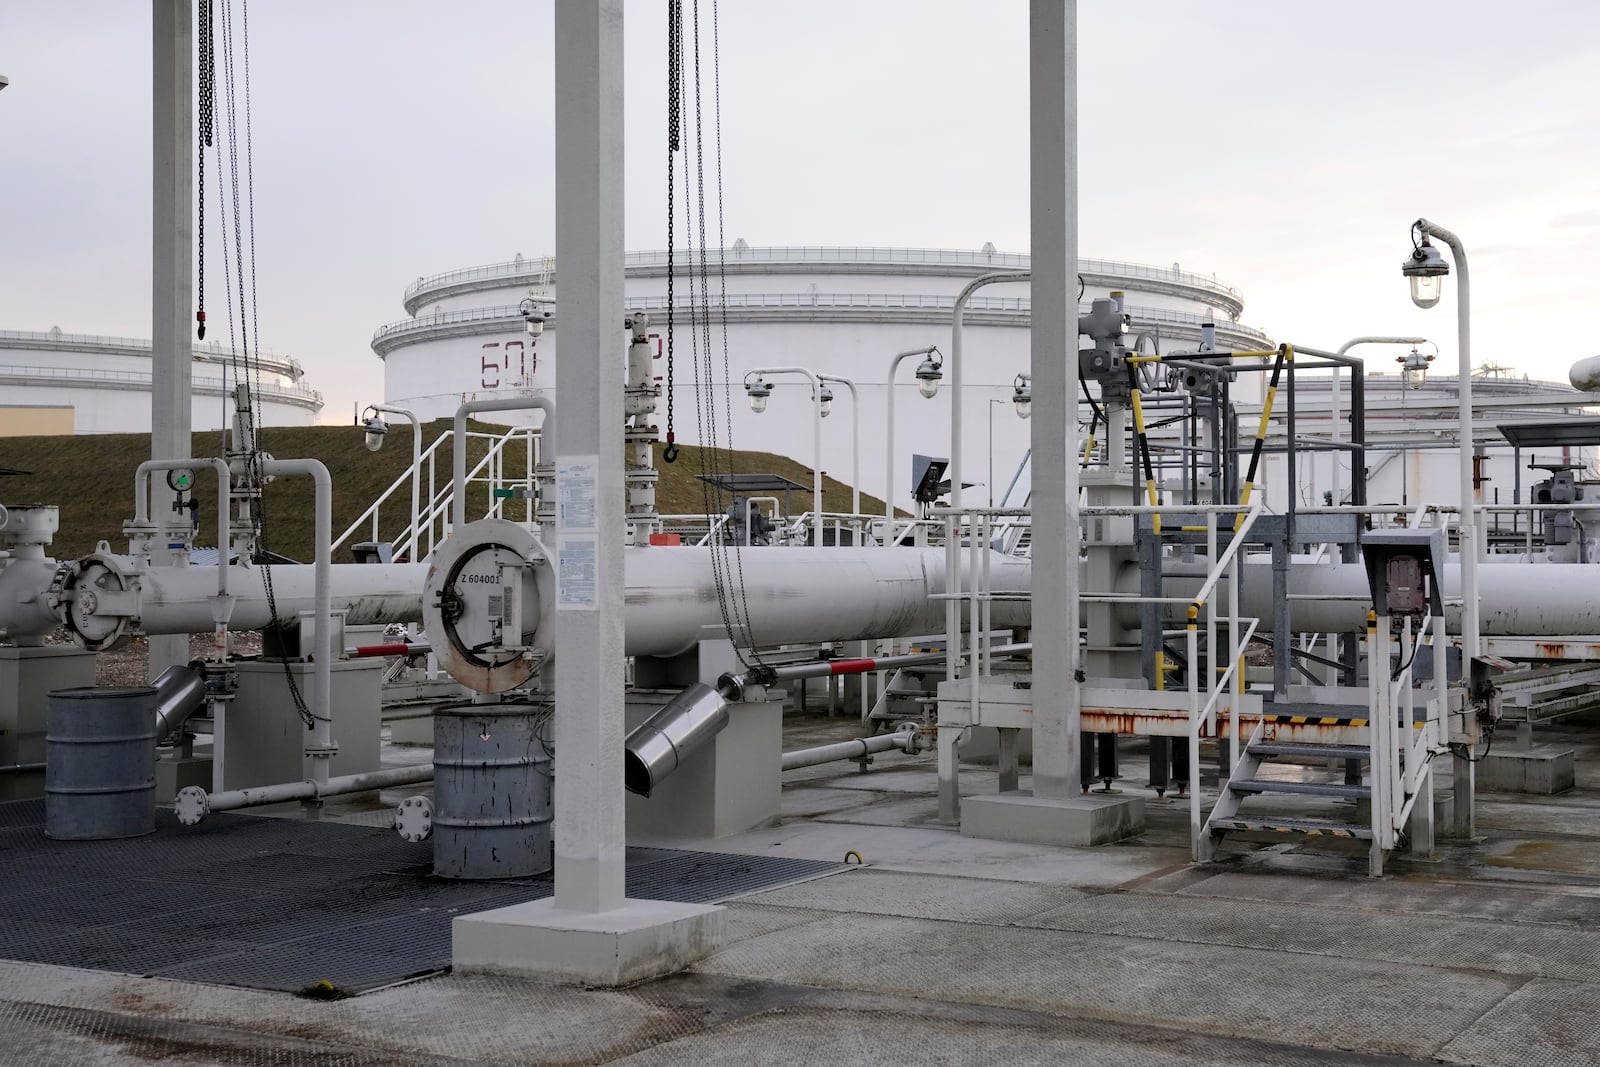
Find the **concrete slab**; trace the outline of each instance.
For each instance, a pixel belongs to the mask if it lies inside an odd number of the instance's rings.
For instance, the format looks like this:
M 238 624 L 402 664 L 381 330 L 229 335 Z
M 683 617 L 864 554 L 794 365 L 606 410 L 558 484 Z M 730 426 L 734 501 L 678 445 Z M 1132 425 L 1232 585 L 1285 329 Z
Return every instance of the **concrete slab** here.
M 1476 769 L 1476 784 L 1480 791 L 1551 795 L 1573 789 L 1575 783 L 1573 750 L 1547 746 L 1535 746 L 1527 751 L 1493 751 L 1479 762 Z
M 1361 1047 L 1364 1051 L 1427 1057 L 1505 998 L 1522 980 L 1440 967 L 1319 956 L 1312 967 L 1302 954 L 1018 927 L 853 915 L 815 922 L 734 945 L 697 967 L 701 973 L 975 1005 L 999 1006 L 1204 1033 L 1224 1033 L 1326 1049 Z
M 1006 793 L 989 796 L 968 798 L 963 801 L 961 831 L 964 836 L 1054 845 L 1084 846 L 1106 844 L 1139 834 L 1144 830 L 1144 807 L 1142 798 L 1123 795 L 1108 797 L 1091 795 L 1063 800 L 1053 800 L 1020 793 Z
M 453 965 L 456 972 L 516 974 L 602 986 L 618 986 L 677 972 L 717 951 L 726 936 L 725 910 L 719 906 L 627 899 L 621 908 L 595 913 L 559 909 L 552 898 L 457 917 L 452 921 Z
M 1442 1062 L 1481 1065 L 1485 1067 L 1600 1067 L 1600 1017 L 1596 1013 L 1595 985 L 1537 980 L 1522 987 L 1444 1047 L 1436 1056 Z
M 1006 925 L 1084 898 L 1084 892 L 1066 887 L 999 880 L 940 876 L 858 867 L 839 874 L 740 898 L 735 911 L 742 911 L 746 905 L 888 915 Z

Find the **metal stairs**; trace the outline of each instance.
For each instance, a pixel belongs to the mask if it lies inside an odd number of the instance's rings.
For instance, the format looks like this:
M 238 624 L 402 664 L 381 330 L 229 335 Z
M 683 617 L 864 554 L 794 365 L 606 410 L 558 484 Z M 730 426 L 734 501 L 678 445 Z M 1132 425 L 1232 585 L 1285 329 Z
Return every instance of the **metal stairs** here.
M 1264 725 L 1259 723 L 1240 755 L 1204 825 L 1201 841 L 1205 859 L 1213 858 L 1218 844 L 1231 832 L 1263 832 L 1302 835 L 1313 838 L 1355 839 L 1372 842 L 1372 874 L 1381 874 L 1382 859 L 1391 835 L 1382 834 L 1370 818 L 1365 822 L 1313 817 L 1298 812 L 1254 810 L 1261 806 L 1253 803 L 1249 811 L 1242 810 L 1246 801 L 1270 797 L 1301 796 L 1371 801 L 1373 788 L 1367 784 L 1288 780 L 1262 776 L 1261 769 L 1276 760 L 1359 761 L 1370 766 L 1371 750 L 1369 745 L 1342 743 L 1282 742 L 1263 739 Z

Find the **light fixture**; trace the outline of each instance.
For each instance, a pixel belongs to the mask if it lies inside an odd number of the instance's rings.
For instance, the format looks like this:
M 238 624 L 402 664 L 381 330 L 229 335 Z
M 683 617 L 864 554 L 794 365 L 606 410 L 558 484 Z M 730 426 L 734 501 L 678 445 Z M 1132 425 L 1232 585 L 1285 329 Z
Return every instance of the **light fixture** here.
M 1017 374 L 1014 384 L 1013 402 L 1018 416 L 1024 419 L 1031 417 L 1031 378 L 1025 374 Z
M 366 448 L 370 451 L 376 452 L 381 448 L 388 428 L 387 423 L 376 414 L 361 421 L 360 425 L 365 429 L 364 440 Z
M 1422 354 L 1414 346 L 1410 353 L 1396 358 L 1396 361 L 1403 365 L 1402 378 L 1407 389 L 1418 390 L 1424 386 L 1429 364 L 1434 360 L 1433 354 Z
M 825 385 L 820 385 L 818 394 L 819 414 L 820 418 L 826 418 L 830 414 L 833 397 L 832 391 Z
M 520 301 L 518 309 L 525 321 L 525 331 L 530 336 L 537 337 L 542 335 L 547 320 L 551 317 L 551 313 L 542 307 L 534 297 L 530 296 Z
M 1442 279 L 1450 273 L 1449 265 L 1425 236 L 1418 242 L 1414 239 L 1413 251 L 1402 264 L 1402 274 L 1410 280 L 1410 294 L 1414 304 L 1420 308 L 1431 308 L 1439 302 L 1442 294 Z
M 765 411 L 771 392 L 771 386 L 764 380 L 758 378 L 753 381 L 745 381 L 745 387 L 750 407 L 753 413 L 759 414 Z
M 925 398 L 933 399 L 937 393 L 942 376 L 942 361 L 935 359 L 939 354 L 936 349 L 918 366 L 915 374 L 920 394 Z

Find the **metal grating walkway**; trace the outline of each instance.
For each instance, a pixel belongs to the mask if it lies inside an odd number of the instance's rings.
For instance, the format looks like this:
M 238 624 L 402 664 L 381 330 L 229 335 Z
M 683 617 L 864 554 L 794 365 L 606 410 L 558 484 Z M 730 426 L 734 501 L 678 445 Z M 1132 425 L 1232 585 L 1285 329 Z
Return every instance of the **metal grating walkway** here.
M 548 897 L 554 890 L 549 876 L 504 882 L 456 882 L 431 876 L 431 845 L 407 843 L 389 829 L 233 814 L 214 814 L 198 827 L 181 827 L 169 811 L 158 811 L 158 832 L 142 838 L 99 842 L 61 842 L 45 839 L 43 800 L 0 803 L 0 958 L 265 989 L 298 991 L 324 980 L 347 992 L 364 992 L 450 966 L 452 916 Z M 837 863 L 630 847 L 627 856 L 627 892 L 636 898 L 708 903 L 841 868 Z

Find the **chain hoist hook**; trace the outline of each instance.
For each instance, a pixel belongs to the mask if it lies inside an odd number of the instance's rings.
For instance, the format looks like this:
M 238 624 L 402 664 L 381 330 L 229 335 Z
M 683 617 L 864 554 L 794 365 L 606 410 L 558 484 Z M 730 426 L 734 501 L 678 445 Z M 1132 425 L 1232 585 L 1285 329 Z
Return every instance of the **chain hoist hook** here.
M 670 432 L 667 435 L 667 442 L 662 452 L 662 457 L 663 461 L 670 464 L 676 462 L 679 454 L 679 450 L 675 440 L 675 435 Z

